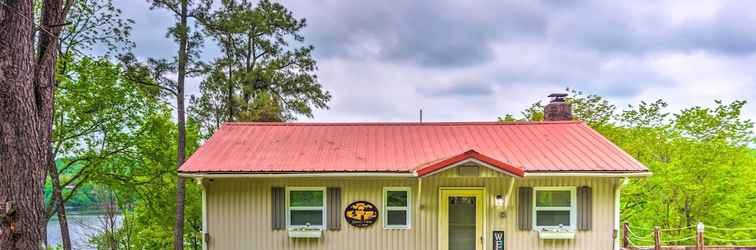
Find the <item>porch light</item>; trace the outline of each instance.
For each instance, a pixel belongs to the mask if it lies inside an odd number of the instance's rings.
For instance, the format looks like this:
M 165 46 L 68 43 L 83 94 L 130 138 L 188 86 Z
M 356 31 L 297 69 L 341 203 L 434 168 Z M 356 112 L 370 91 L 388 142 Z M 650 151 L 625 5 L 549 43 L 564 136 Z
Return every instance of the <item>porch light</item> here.
M 504 205 L 504 199 L 502 195 L 501 194 L 497 194 L 499 195 L 496 195 L 495 201 L 495 205 L 498 207 L 500 207 Z

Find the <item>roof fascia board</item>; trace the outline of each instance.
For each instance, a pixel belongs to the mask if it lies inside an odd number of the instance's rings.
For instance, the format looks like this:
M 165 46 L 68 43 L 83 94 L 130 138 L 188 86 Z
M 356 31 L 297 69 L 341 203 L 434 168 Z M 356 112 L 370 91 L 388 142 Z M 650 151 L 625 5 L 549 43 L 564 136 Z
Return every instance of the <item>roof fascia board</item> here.
M 178 173 L 179 176 L 187 178 L 267 178 L 274 177 L 278 178 L 285 177 L 406 177 L 418 177 L 412 173 L 384 173 L 364 172 L 342 173 L 338 173 Z M 525 177 L 647 177 L 653 174 L 650 172 L 625 172 L 621 173 L 601 172 L 525 172 Z M 474 159 L 467 159 L 469 160 L 454 164 L 422 177 L 427 177 L 432 175 L 468 162 L 473 161 L 501 173 L 516 177 L 518 177 L 500 169 L 491 167 L 487 164 Z
M 524 177 L 647 177 L 653 174 L 650 172 L 621 172 L 617 173 L 607 172 L 526 172 Z
M 344 172 L 322 173 L 313 172 L 315 173 L 179 173 L 178 176 L 189 178 L 200 178 L 204 177 L 211 178 L 248 178 L 289 177 L 415 177 L 415 175 L 411 173 L 391 173 L 369 172 Z

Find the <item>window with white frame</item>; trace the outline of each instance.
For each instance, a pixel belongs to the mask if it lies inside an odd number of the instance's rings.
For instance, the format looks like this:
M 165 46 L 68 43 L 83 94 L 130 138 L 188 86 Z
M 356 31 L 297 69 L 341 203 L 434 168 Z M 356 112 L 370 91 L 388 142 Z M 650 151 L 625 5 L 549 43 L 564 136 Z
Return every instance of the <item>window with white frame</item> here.
M 533 212 L 533 218 L 534 228 L 538 230 L 565 229 L 574 230 L 576 225 L 576 191 L 575 187 L 534 187 Z
M 383 213 L 384 228 L 389 229 L 409 229 L 410 227 L 411 216 L 410 212 L 411 204 L 411 189 L 408 187 L 388 187 L 384 189 L 384 197 L 383 201 L 384 206 Z
M 326 200 L 324 187 L 316 187 L 312 188 L 300 187 L 287 188 L 286 202 L 287 200 L 287 222 L 288 228 L 308 228 L 325 229 L 326 214 L 325 209 Z

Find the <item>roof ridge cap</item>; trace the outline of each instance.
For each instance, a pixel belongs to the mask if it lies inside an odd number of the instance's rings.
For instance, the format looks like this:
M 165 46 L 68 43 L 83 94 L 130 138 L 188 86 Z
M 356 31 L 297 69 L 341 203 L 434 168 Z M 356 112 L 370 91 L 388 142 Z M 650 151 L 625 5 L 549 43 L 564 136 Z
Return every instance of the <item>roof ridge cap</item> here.
M 453 122 L 226 122 L 222 124 L 225 126 L 461 126 L 484 125 L 541 125 L 564 124 L 579 124 L 585 122 L 578 120 L 572 120 L 570 121 L 518 121 L 510 122 L 488 121 Z

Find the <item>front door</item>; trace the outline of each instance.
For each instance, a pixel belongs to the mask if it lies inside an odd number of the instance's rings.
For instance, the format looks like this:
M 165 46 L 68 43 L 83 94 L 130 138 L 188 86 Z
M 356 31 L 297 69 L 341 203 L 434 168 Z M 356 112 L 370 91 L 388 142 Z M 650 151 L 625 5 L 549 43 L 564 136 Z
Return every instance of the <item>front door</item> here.
M 485 203 L 484 196 L 484 190 L 479 188 L 459 189 L 450 189 L 442 188 L 440 191 L 439 228 L 440 250 L 483 250 L 485 240 L 483 237 L 485 215 L 484 210 Z

